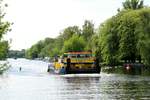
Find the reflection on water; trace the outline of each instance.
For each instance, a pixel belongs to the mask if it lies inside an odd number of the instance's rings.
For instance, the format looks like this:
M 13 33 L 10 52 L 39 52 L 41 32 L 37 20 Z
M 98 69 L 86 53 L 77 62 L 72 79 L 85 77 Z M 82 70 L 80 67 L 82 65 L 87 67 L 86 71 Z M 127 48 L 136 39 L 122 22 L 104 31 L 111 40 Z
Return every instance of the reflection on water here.
M 12 67 L 8 72 L 3 75 L 0 76 L 0 100 L 98 100 L 102 99 L 103 100 L 122 99 L 126 100 L 127 99 L 146 99 L 148 100 L 150 97 L 150 78 L 145 76 L 138 76 L 114 74 L 107 74 L 103 73 L 99 74 L 80 74 L 60 75 L 56 75 L 50 74 L 46 72 L 47 68 L 47 63 L 40 61 L 36 61 L 23 59 L 19 59 L 15 60 L 11 59 L 8 61 L 11 63 Z M 22 67 L 22 71 L 18 71 L 20 66 Z

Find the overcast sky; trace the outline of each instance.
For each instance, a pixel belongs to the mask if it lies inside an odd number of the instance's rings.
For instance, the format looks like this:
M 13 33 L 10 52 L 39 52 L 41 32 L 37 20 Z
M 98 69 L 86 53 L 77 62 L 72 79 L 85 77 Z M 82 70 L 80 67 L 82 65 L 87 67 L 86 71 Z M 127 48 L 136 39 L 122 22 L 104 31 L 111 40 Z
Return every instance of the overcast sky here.
M 121 8 L 123 0 L 7 0 L 8 6 L 5 12 L 7 13 L 5 17 L 8 21 L 15 23 L 12 27 L 12 31 L 8 33 L 5 37 L 7 40 L 12 39 L 11 48 L 11 49 L 16 50 L 26 49 L 37 42 L 37 41 L 42 40 L 47 37 L 51 37 L 53 38 L 58 36 L 60 31 L 69 26 L 77 25 L 81 27 L 83 24 L 85 19 L 86 20 L 92 20 L 95 25 L 95 29 L 96 28 L 103 22 L 107 19 L 116 14 L 118 8 Z M 150 4 L 150 0 L 146 0 L 144 4 Z

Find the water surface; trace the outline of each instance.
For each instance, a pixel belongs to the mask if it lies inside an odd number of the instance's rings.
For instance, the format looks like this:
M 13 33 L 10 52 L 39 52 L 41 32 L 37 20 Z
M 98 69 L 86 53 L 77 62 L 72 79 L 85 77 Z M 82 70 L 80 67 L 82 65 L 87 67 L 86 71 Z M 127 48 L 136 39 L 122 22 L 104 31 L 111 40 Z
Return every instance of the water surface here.
M 12 66 L 7 72 L 0 76 L 0 100 L 114 100 L 119 99 L 124 100 L 131 99 L 135 100 L 140 99 L 146 100 L 150 99 L 150 77 L 148 76 L 129 75 L 111 74 L 102 73 L 100 74 L 75 74 L 61 75 L 57 75 L 51 74 L 46 72 L 48 63 L 40 61 L 21 59 L 13 60 L 15 59 L 10 59 L 8 60 Z M 21 71 L 19 71 L 19 67 L 23 67 Z

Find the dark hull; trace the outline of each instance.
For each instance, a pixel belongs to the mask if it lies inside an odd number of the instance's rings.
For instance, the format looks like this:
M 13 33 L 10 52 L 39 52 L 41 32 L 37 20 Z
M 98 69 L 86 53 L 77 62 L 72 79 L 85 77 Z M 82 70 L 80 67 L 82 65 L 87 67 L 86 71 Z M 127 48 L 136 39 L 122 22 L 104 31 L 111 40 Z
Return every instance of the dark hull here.
M 76 69 L 66 68 L 66 73 L 68 74 L 72 74 L 85 73 L 100 73 L 101 70 L 99 66 L 98 68 L 94 67 L 96 68 L 86 69 Z
M 100 71 L 94 70 L 70 70 L 65 72 L 67 73 L 65 74 L 77 74 L 90 73 L 100 73 Z
M 86 73 L 84 74 L 88 73 L 92 73 L 90 74 L 95 73 L 100 73 L 100 68 L 96 69 L 98 68 L 88 69 L 66 69 L 68 68 L 64 69 L 63 68 L 63 72 L 62 69 L 58 70 L 55 70 L 55 69 L 51 67 L 52 68 L 48 68 L 47 72 L 54 74 L 82 74 Z

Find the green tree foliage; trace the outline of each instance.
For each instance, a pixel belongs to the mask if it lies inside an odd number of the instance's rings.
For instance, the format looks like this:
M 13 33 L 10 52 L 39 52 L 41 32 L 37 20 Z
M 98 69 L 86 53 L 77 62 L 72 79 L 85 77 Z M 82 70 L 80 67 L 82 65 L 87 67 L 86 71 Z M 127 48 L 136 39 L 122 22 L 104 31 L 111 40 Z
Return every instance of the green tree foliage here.
M 9 26 L 10 26 L 10 23 L 9 22 L 3 21 L 3 19 L 5 15 L 5 13 L 3 13 L 2 9 L 3 9 L 3 5 L 4 5 L 2 2 L 3 0 L 0 0 L 0 41 L 2 39 L 2 36 L 7 33 L 7 32 L 10 31 Z M 6 4 L 5 5 L 6 5 Z
M 70 26 L 64 29 L 57 38 L 51 39 L 52 38 L 47 38 L 44 40 L 33 45 L 30 49 L 26 50 L 26 57 L 29 58 L 33 59 L 39 57 L 44 57 L 48 56 L 52 57 L 55 56 L 60 55 L 65 52 L 70 51 L 76 51 L 89 50 L 94 50 L 96 49 L 91 49 L 96 47 L 95 43 L 98 39 L 98 37 L 94 32 L 94 24 L 93 24 L 89 21 L 86 20 L 83 26 L 83 30 L 82 30 L 77 26 Z M 85 40 L 88 39 L 88 41 Z
M 82 35 L 87 43 L 86 48 L 84 49 L 88 50 L 92 50 L 93 44 L 92 38 L 93 40 L 95 33 L 94 29 L 95 31 L 94 26 L 95 25 L 91 22 L 93 21 L 85 20 L 84 25 L 82 27 Z M 92 42 L 91 43 L 91 41 L 92 41 Z
M 108 20 L 100 26 L 99 31 L 100 36 L 99 39 L 99 46 L 100 44 L 99 50 L 102 55 L 103 60 L 106 64 L 113 65 L 117 65 L 119 61 L 123 60 L 126 62 L 133 62 L 133 63 L 137 60 L 139 60 L 140 62 L 141 58 L 142 58 L 145 64 L 150 65 L 150 55 L 149 57 L 150 50 L 149 43 L 150 37 L 149 32 L 150 34 L 149 28 L 150 30 L 150 8 L 142 8 L 144 9 L 134 10 L 128 10 L 119 12 L 119 13 Z
M 72 26 L 65 28 L 63 32 L 61 34 L 62 39 L 63 37 L 63 41 L 70 39 L 74 34 L 76 34 L 80 35 L 81 33 L 81 31 L 78 26 L 73 26 L 71 27 Z
M 42 58 L 48 56 L 46 55 L 50 56 L 49 55 L 51 48 L 55 47 L 54 46 L 55 39 L 51 38 L 46 38 L 45 40 L 41 41 L 40 41 L 31 47 L 30 49 L 26 50 L 25 57 L 30 59 L 39 58 L 39 57 Z
M 7 53 L 9 52 L 7 52 L 9 48 L 8 43 L 7 41 L 2 40 L 3 35 L 10 30 L 9 29 L 10 24 L 7 22 L 1 22 L 0 25 L 0 59 L 5 59 L 7 57 Z
M 10 28 L 10 23 L 8 22 L 1 22 L 0 25 L 0 40 L 1 40 L 3 35 L 7 33 L 9 30 L 10 32 L 9 26 Z
M 124 13 L 119 20 L 121 23 L 119 27 L 119 34 L 121 38 L 120 37 L 120 42 L 119 46 L 120 54 L 121 59 L 128 60 L 130 61 L 128 62 L 135 62 L 136 59 L 138 54 L 137 51 L 137 45 L 138 35 L 136 29 L 137 31 L 137 25 L 139 24 L 140 20 L 140 18 L 137 12 L 135 11 L 130 11 L 125 13 Z
M 90 39 L 95 32 L 94 31 L 94 25 L 91 21 L 85 20 L 83 27 L 82 25 L 83 30 L 82 28 L 82 34 L 85 39 L 86 40 Z
M 140 55 L 141 57 L 144 61 L 146 65 L 150 66 L 150 54 L 149 56 L 150 52 L 150 8 L 147 8 L 143 9 L 139 11 L 138 11 L 140 18 L 141 16 L 140 20 L 140 24 L 139 22 L 137 30 L 138 35 L 138 39 L 139 37 L 137 47 Z
M 8 54 L 8 50 L 9 46 L 7 41 L 2 41 L 4 42 L 0 42 L 0 60 L 5 59 L 6 58 Z
M 107 20 L 104 24 L 100 26 L 99 33 L 100 34 L 99 41 L 99 46 L 100 44 L 99 50 L 98 50 L 100 54 L 99 55 L 103 54 L 102 55 L 103 60 L 106 64 L 113 65 L 117 64 L 118 60 L 118 52 L 119 42 L 119 38 L 116 28 L 116 18 L 114 17 L 112 17 L 112 19 Z
M 89 50 L 95 52 L 96 52 L 96 51 L 99 46 L 98 44 L 99 36 L 97 33 L 93 35 L 92 36 L 90 40 L 87 45 L 90 47 L 91 48 L 87 50 Z M 86 50 L 87 48 L 84 49 Z M 89 46 L 89 45 L 90 45 L 91 46 Z
M 3 5 L 2 0 L 0 0 L 0 59 L 5 59 L 7 57 L 9 46 L 8 47 L 8 42 L 3 40 L 2 39 L 4 34 L 6 34 L 9 30 L 10 32 L 9 26 L 10 28 L 10 23 L 5 21 L 3 21 L 4 15 L 5 15 L 2 11 Z M 6 7 L 6 4 L 5 5 Z
M 134 9 L 139 9 L 143 8 L 143 2 L 145 1 L 141 0 L 125 0 L 127 1 L 123 2 L 123 5 L 124 9 L 131 9 L 136 10 Z
M 69 40 L 65 41 L 63 48 L 63 52 L 74 51 L 83 51 L 85 47 L 85 42 L 82 36 L 77 35 L 73 35 Z

